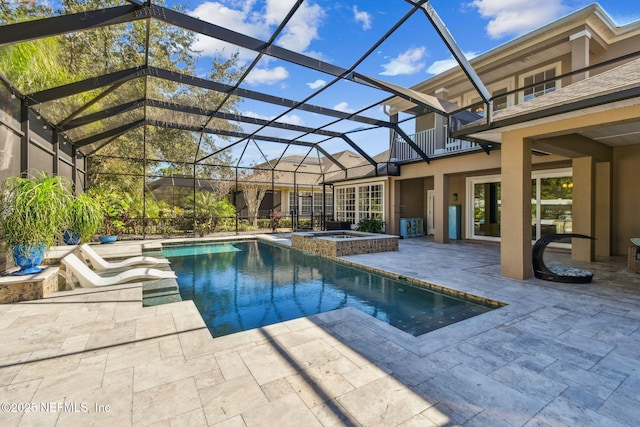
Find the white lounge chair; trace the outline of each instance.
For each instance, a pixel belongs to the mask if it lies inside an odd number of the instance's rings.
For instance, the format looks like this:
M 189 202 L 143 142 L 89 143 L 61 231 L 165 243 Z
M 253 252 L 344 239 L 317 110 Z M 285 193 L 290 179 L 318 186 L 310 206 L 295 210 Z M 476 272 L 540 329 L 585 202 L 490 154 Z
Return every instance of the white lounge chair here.
M 75 255 L 71 253 L 62 258 L 60 262 L 64 265 L 68 281 L 74 276 L 82 287 L 92 287 L 114 285 L 137 280 L 167 279 L 176 277 L 175 272 L 148 268 L 140 267 L 125 271 L 117 275 L 106 277 L 100 276 Z
M 131 257 L 121 261 L 109 262 L 104 259 L 87 244 L 80 244 L 80 250 L 85 258 L 96 271 L 100 271 L 146 264 L 158 265 L 169 264 L 170 260 L 163 258 L 158 258 L 147 256 L 139 256 Z

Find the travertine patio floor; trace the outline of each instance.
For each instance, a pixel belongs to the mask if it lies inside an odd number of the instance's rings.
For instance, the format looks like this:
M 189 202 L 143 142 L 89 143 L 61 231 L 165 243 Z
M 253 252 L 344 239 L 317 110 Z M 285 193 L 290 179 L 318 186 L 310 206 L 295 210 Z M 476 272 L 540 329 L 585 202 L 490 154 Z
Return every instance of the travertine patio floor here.
M 61 292 L 37 302 L 0 305 L 0 426 L 152 425 L 291 426 L 448 426 L 457 425 L 504 426 L 532 425 L 553 426 L 638 426 L 640 415 L 640 274 L 627 273 L 622 256 L 587 265 L 596 273 L 592 285 L 555 284 L 534 279 L 523 281 L 506 279 L 499 274 L 499 246 L 489 244 L 461 243 L 438 245 L 424 238 L 401 240 L 399 252 L 351 256 L 347 260 L 506 302 L 507 306 L 416 338 L 397 330 L 354 309 L 345 309 L 213 339 L 190 301 L 143 308 L 141 284 Z M 548 253 L 549 259 L 568 259 L 564 254 Z

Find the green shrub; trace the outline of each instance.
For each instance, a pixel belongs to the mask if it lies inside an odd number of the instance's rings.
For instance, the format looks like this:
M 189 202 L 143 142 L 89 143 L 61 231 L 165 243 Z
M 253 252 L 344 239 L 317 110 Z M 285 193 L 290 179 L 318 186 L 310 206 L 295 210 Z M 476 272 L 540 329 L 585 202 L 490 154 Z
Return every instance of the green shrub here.
M 103 211 L 102 206 L 99 201 L 87 193 L 82 193 L 73 199 L 70 203 L 68 209 L 68 223 L 66 227 L 72 234 L 79 236 L 82 242 L 89 242 L 93 236 L 102 225 L 104 221 Z
M 377 233 L 382 233 L 384 229 L 385 224 L 382 220 L 374 218 L 363 218 L 357 223 L 356 230 L 364 232 Z

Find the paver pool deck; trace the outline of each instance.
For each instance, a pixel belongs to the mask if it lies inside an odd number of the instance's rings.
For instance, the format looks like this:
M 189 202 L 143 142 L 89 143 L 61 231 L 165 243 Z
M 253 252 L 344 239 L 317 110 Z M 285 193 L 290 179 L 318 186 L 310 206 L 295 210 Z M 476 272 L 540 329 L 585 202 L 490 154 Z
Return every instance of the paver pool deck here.
M 625 257 L 611 257 L 585 266 L 595 272 L 593 283 L 585 285 L 558 284 L 534 279 L 519 282 L 499 275 L 499 245 L 463 242 L 438 245 L 425 238 L 401 240 L 398 252 L 349 256 L 346 260 L 505 302 L 507 306 L 415 338 L 353 309 L 344 309 L 213 339 L 191 301 L 142 308 L 142 284 L 134 284 L 60 292 L 40 301 L 0 305 L 0 426 L 66 426 L 93 425 L 116 426 L 343 426 L 636 426 L 640 424 L 640 274 L 626 272 Z M 572 263 L 565 254 L 548 252 L 548 258 Z

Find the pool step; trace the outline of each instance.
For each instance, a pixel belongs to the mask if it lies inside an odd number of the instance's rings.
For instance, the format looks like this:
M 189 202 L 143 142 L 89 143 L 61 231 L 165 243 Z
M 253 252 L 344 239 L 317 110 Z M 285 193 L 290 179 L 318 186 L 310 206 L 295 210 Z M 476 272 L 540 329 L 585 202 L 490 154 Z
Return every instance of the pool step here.
M 143 298 L 143 306 L 146 307 L 154 306 L 182 301 L 182 300 L 179 294 L 174 294 L 170 295 L 160 296 L 147 297 Z
M 175 302 L 182 301 L 177 283 L 172 279 L 166 279 L 155 281 L 145 282 L 143 286 L 143 306 L 152 306 Z

